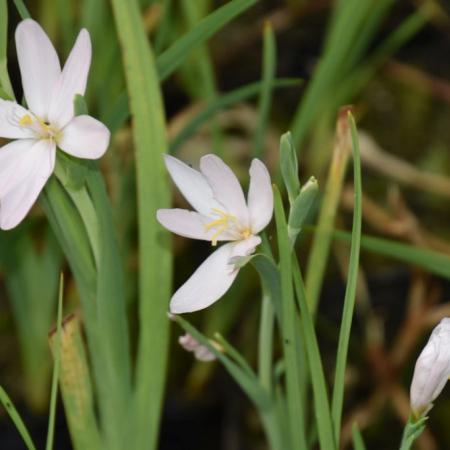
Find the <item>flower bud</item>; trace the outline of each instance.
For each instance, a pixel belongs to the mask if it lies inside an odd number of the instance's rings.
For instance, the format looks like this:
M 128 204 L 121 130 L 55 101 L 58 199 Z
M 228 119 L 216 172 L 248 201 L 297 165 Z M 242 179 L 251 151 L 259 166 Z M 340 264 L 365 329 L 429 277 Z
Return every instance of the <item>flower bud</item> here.
M 410 396 L 411 408 L 413 415 L 417 418 L 426 414 L 433 407 L 432 403 L 440 393 L 444 387 L 450 375 L 450 318 L 444 318 L 434 329 L 426 345 L 419 356 L 416 363 L 410 390 Z
M 193 352 L 195 357 L 197 360 L 206 362 L 216 360 L 215 355 L 205 346 L 199 343 L 194 337 L 187 333 L 184 335 L 179 337 L 178 343 L 188 352 Z

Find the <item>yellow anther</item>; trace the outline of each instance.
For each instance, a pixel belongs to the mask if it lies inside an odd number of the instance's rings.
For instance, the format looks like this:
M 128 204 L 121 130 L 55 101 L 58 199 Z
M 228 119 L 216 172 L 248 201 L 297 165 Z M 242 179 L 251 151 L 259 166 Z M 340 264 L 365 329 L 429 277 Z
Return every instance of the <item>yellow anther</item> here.
M 33 124 L 33 120 L 31 116 L 28 114 L 26 114 L 20 119 L 19 124 L 19 125 L 24 126 L 32 125 Z

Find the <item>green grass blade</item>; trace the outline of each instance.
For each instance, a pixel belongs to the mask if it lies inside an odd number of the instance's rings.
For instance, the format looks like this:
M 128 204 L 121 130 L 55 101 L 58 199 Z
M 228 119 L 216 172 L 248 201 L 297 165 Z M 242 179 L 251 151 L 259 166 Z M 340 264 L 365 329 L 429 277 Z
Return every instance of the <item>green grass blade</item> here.
M 365 447 L 364 441 L 358 426 L 356 422 L 352 424 L 352 438 L 354 450 L 366 450 L 366 445 Z
M 14 0 L 14 3 L 19 14 L 22 20 L 29 18 L 31 18 L 31 16 L 23 0 Z
M 157 69 L 160 79 L 164 80 L 174 72 L 186 59 L 192 49 L 203 43 L 229 22 L 256 3 L 259 0 L 232 0 L 212 13 L 201 21 L 189 32 L 183 37 L 179 39 L 169 48 L 160 55 L 157 60 Z
M 57 403 L 58 383 L 60 370 L 61 354 L 61 338 L 62 316 L 63 303 L 64 281 L 63 275 L 61 272 L 58 298 L 57 321 L 56 341 L 54 349 L 54 369 L 52 378 L 50 404 L 48 428 L 46 444 L 46 450 L 52 450 L 53 448 L 55 425 L 56 409 Z
M 362 192 L 361 169 L 359 145 L 356 126 L 353 116 L 349 113 L 349 124 L 351 132 L 353 154 L 354 176 L 354 188 L 355 196 L 353 216 L 352 237 L 346 289 L 338 343 L 334 384 L 332 402 L 332 414 L 335 437 L 336 448 L 339 448 L 340 434 L 344 392 L 345 383 L 344 379 L 348 353 L 348 349 L 356 295 L 356 288 L 358 279 L 362 216 Z
M 264 27 L 263 38 L 263 62 L 261 86 L 258 109 L 258 118 L 254 133 L 253 156 L 257 158 L 263 158 L 264 144 L 264 137 L 270 110 L 272 95 L 273 84 L 276 73 L 276 43 L 275 38 L 271 24 L 267 22 Z
M 281 285 L 282 303 L 282 312 L 281 331 L 282 337 L 284 358 L 286 369 L 286 376 L 287 404 L 289 413 L 291 442 L 294 449 L 298 449 L 307 448 L 307 444 L 304 423 L 304 416 L 301 385 L 301 376 L 298 370 L 296 348 L 296 328 L 300 326 L 298 315 L 295 302 L 292 280 L 292 267 L 291 248 L 287 232 L 287 225 L 281 197 L 278 189 L 274 187 L 274 205 L 279 255 L 279 265 Z
M 270 446 L 271 450 L 284 450 L 281 444 L 280 424 L 274 412 L 274 403 L 268 394 L 258 382 L 258 378 L 241 367 L 225 354 L 217 350 L 208 339 L 187 321 L 180 316 L 175 316 L 174 319 L 182 328 L 201 344 L 206 346 L 216 357 L 223 365 L 230 375 L 246 394 L 258 409 Z
M 146 36 L 136 1 L 112 0 L 117 31 L 121 45 L 134 128 L 133 127 L 136 160 L 139 240 L 139 316 L 140 330 L 138 346 L 136 376 L 136 448 L 154 449 L 157 445 L 160 418 L 165 380 L 169 334 L 169 322 L 166 315 L 171 287 L 171 256 L 168 232 L 164 231 L 156 221 L 156 210 L 169 205 L 170 190 L 168 186 L 162 155 L 167 149 L 164 110 L 154 57 Z
M 123 280 L 123 269 L 117 243 L 109 200 L 101 173 L 96 170 L 89 173 L 87 180 L 88 191 L 92 199 L 92 209 L 96 211 L 98 223 L 98 236 L 99 260 L 97 272 L 97 295 L 96 302 L 99 334 L 98 338 L 102 345 L 104 372 L 105 379 L 103 381 L 107 403 L 102 411 L 108 427 L 109 448 L 123 448 L 127 439 L 128 426 L 132 423 L 128 410 L 132 405 L 131 384 L 131 367 L 129 337 L 125 296 Z
M 28 450 L 37 450 L 26 427 L 20 416 L 9 397 L 2 387 L 0 385 L 0 401 L 6 410 L 11 419 L 16 427 L 17 430 L 21 436 Z
M 217 331 L 214 335 L 215 340 L 222 346 L 225 351 L 244 372 L 253 377 L 255 377 L 255 373 L 249 364 L 238 350 L 219 333 Z
M 361 241 L 361 248 L 368 251 L 395 259 L 424 269 L 430 272 L 450 280 L 450 257 L 445 254 L 388 239 L 363 235 Z M 351 234 L 341 231 L 334 231 L 333 238 L 349 242 L 351 239 Z
M 297 259 L 294 256 L 293 261 L 294 265 L 293 270 L 293 274 L 296 296 L 302 315 L 301 325 L 303 330 L 303 340 L 307 353 L 313 390 L 314 404 L 314 411 L 319 438 L 320 445 L 322 449 L 332 450 L 336 448 L 334 437 L 330 406 L 328 398 L 326 382 L 317 339 L 314 328 L 313 318 L 309 309 L 306 298 L 306 293 Z
M 268 292 L 263 287 L 262 291 L 261 308 L 259 329 L 258 350 L 258 373 L 261 385 L 266 389 L 269 394 L 272 394 L 273 387 L 272 378 L 273 350 L 274 326 L 274 320 L 275 316 L 273 302 Z
M 8 32 L 8 13 L 7 0 L 0 0 L 0 86 L 6 98 L 14 99 L 14 93 L 11 84 L 7 68 L 7 54 Z
M 212 103 L 208 105 L 189 122 L 185 126 L 177 135 L 171 143 L 170 148 L 170 153 L 176 153 L 177 151 L 189 137 L 193 135 L 196 130 L 203 124 L 208 121 L 219 111 L 227 108 L 235 104 L 259 94 L 262 85 L 261 82 L 255 82 L 232 91 L 218 98 Z M 291 79 L 280 79 L 274 81 L 273 88 L 285 88 L 299 85 L 301 80 Z

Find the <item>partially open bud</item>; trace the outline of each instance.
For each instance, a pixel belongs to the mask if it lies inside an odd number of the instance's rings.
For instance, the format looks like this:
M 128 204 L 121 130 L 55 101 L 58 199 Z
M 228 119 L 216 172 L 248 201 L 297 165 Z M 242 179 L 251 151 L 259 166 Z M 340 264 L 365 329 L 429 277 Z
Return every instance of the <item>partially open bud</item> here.
M 410 390 L 410 395 L 411 409 L 414 416 L 418 418 L 426 414 L 433 407 L 433 402 L 443 389 L 450 375 L 450 318 L 444 318 L 434 329 L 426 345 L 419 356 L 416 363 Z
M 187 333 L 184 335 L 179 337 L 179 343 L 186 351 L 193 352 L 196 359 L 202 361 L 206 362 L 211 361 L 216 359 L 215 356 L 206 346 L 202 345 L 193 337 Z

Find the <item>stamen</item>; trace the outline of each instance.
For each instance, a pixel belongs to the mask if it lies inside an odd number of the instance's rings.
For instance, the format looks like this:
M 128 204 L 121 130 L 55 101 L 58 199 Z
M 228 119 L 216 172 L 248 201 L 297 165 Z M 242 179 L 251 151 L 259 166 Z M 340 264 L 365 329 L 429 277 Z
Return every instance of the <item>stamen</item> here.
M 25 114 L 19 121 L 19 125 L 22 126 L 28 126 L 33 124 L 33 120 L 31 116 L 29 114 Z
M 209 231 L 213 228 L 218 227 L 218 228 L 211 238 L 212 246 L 217 246 L 218 237 L 225 231 L 230 228 L 233 223 L 236 224 L 238 223 L 237 218 L 233 215 L 227 213 L 223 211 L 213 208 L 212 210 L 215 214 L 219 215 L 219 219 L 214 220 L 204 225 L 205 231 Z

